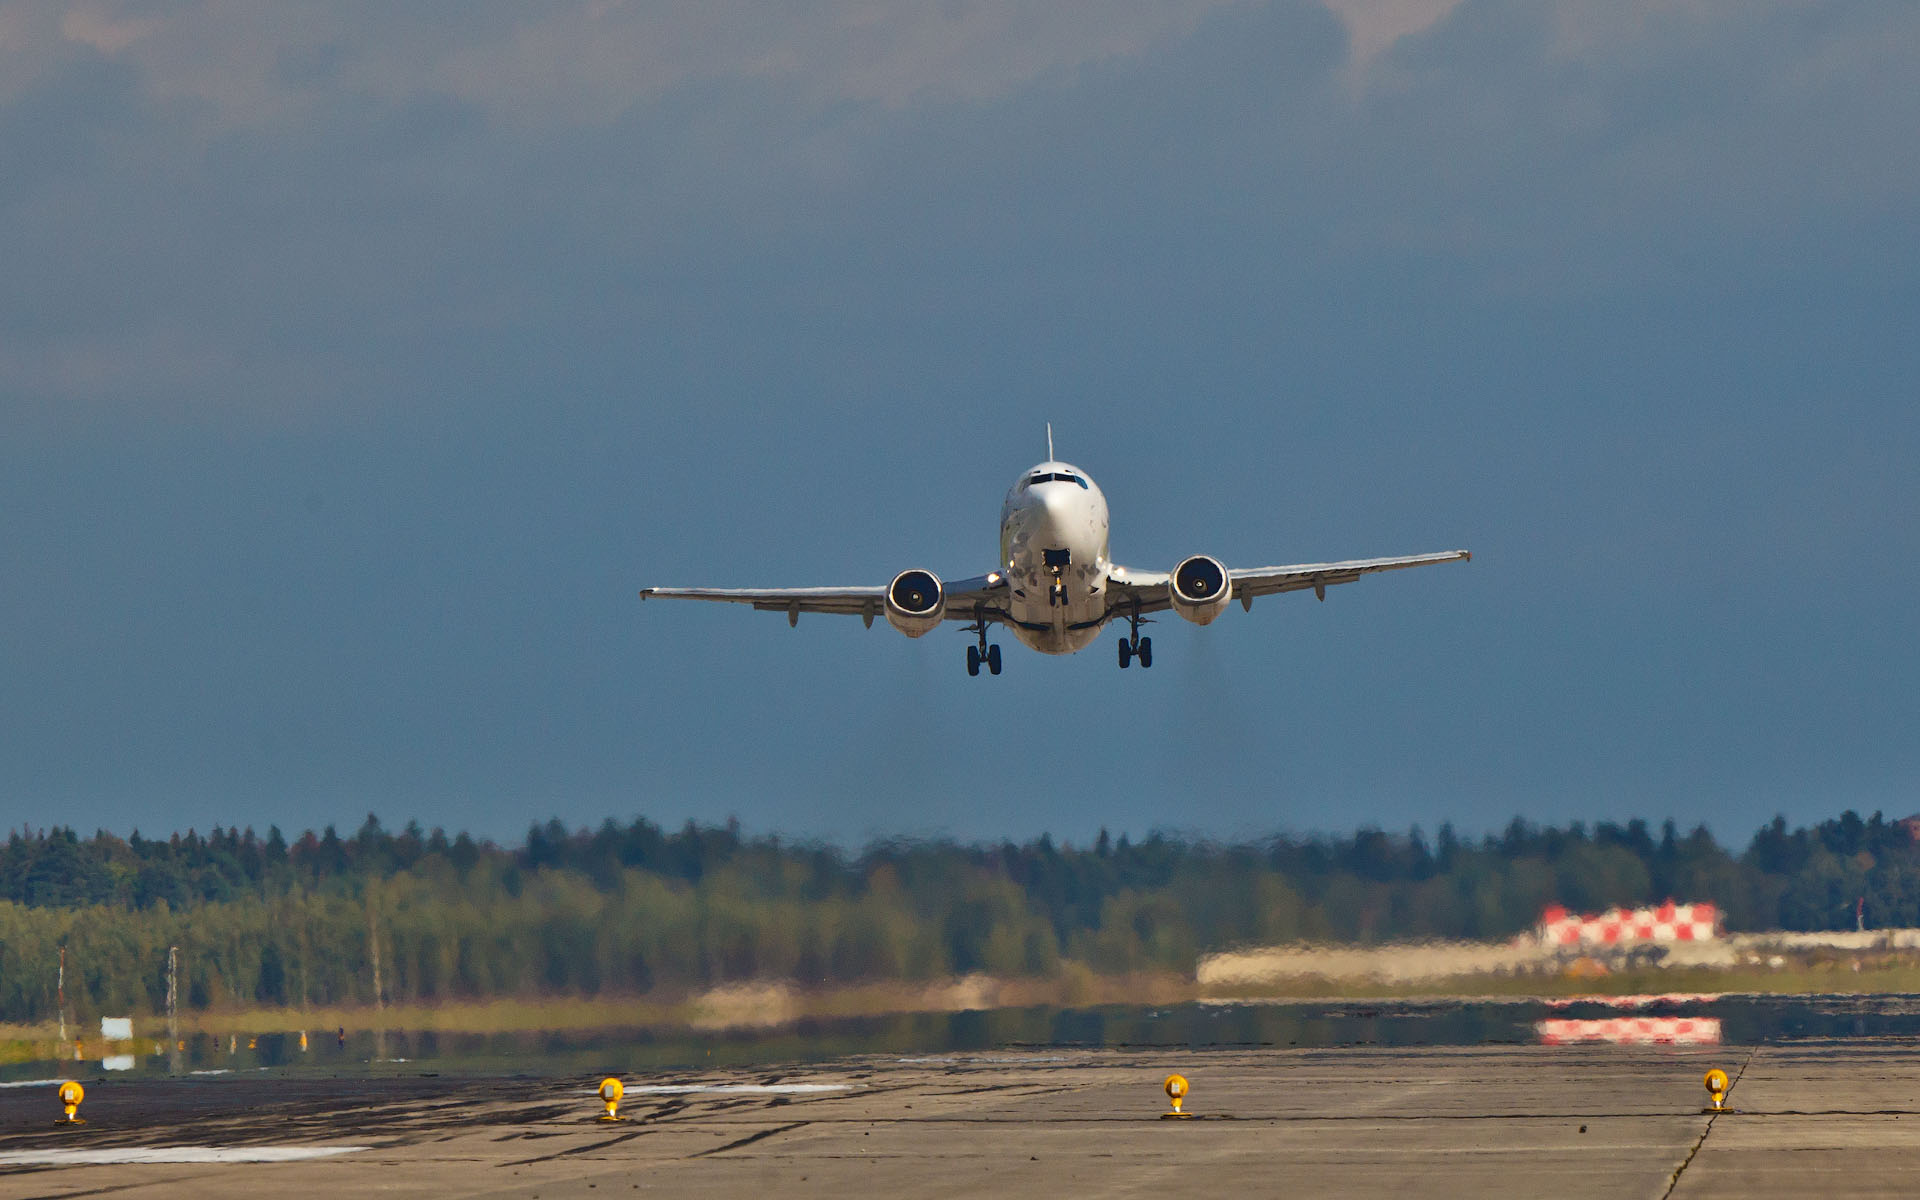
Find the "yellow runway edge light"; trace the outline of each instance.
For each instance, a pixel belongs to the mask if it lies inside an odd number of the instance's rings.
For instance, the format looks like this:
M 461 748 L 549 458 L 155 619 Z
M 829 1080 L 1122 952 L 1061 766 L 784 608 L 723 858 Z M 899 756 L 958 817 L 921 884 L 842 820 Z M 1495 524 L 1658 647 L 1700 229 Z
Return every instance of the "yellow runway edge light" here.
M 1710 1095 L 1711 1105 L 1701 1110 L 1706 1113 L 1721 1113 L 1729 1111 L 1724 1104 L 1726 1094 L 1730 1086 L 1729 1078 L 1723 1070 L 1716 1068 L 1706 1072 L 1703 1082 Z
M 58 1097 L 64 1109 L 64 1115 L 54 1121 L 55 1125 L 69 1125 L 84 1124 L 85 1120 L 77 1115 L 77 1110 L 85 1095 L 83 1086 L 76 1081 L 66 1081 L 61 1084 L 58 1090 Z
M 1165 1092 L 1171 1101 L 1172 1111 L 1161 1115 L 1162 1120 L 1181 1119 L 1191 1119 L 1194 1114 L 1182 1110 L 1183 1102 L 1189 1090 L 1188 1081 L 1178 1073 L 1168 1076 L 1163 1086 Z
M 599 1085 L 598 1094 L 605 1107 L 605 1112 L 597 1119 L 601 1121 L 617 1121 L 621 1120 L 617 1113 L 617 1107 L 625 1089 L 618 1078 L 608 1077 Z

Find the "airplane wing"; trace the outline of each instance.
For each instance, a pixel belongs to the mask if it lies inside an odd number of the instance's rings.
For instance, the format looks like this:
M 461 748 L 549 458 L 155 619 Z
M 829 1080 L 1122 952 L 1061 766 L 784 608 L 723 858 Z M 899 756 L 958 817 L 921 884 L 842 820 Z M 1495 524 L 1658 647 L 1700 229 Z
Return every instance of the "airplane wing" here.
M 793 625 L 801 612 L 861 616 L 869 628 L 884 609 L 887 584 L 872 586 L 820 587 L 760 589 L 676 588 L 649 587 L 641 590 L 640 598 L 678 598 L 750 605 L 757 610 L 785 612 Z M 942 584 L 946 595 L 945 619 L 972 622 L 978 614 L 990 622 L 1004 619 L 1005 578 L 997 573 Z
M 1471 552 L 1462 550 L 1410 556 L 1322 563 L 1229 569 L 1233 595 L 1247 609 L 1255 597 L 1311 589 L 1323 600 L 1326 587 L 1355 581 L 1365 574 L 1438 563 L 1471 560 Z M 1121 615 L 1133 610 L 1136 603 L 1140 614 L 1162 611 L 1170 607 L 1167 585 L 1169 573 L 1116 567 L 1111 575 L 1112 607 Z

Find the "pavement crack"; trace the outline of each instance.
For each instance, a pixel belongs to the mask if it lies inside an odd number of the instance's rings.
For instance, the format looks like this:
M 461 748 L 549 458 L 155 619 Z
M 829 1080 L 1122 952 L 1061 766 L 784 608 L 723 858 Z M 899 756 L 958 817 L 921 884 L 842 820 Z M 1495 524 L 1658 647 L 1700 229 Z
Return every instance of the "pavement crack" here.
M 1666 1190 L 1662 1193 L 1661 1200 L 1670 1200 L 1681 1178 L 1701 1149 L 1722 1113 L 1716 1112 L 1709 1115 L 1707 1123 L 1683 1160 L 1672 1173 Z M 1757 1044 L 1739 1066 L 1727 1090 L 1730 1095 L 1761 1047 Z
M 613 1146 L 646 1135 L 650 1130 L 641 1129 L 600 1141 L 573 1147 L 547 1155 L 500 1164 L 504 1166 L 521 1166 L 551 1161 L 565 1157 L 583 1154 Z
M 711 1156 L 746 1146 L 785 1132 L 808 1125 L 808 1121 L 799 1121 L 788 1124 L 769 1128 L 714 1148 L 696 1153 L 689 1157 L 696 1158 Z

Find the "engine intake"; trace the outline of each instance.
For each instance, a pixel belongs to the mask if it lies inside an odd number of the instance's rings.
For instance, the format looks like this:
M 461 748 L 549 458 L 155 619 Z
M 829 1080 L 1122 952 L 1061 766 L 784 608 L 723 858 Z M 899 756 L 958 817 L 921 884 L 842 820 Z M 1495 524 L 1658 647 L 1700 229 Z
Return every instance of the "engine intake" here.
M 945 603 L 944 589 L 941 580 L 931 572 L 912 568 L 897 575 L 888 587 L 885 600 L 885 616 L 892 626 L 909 637 L 919 637 L 938 626 L 944 617 Z
M 1176 566 L 1169 579 L 1168 585 L 1171 606 L 1185 620 L 1200 625 L 1209 624 L 1224 611 L 1231 597 L 1231 579 L 1225 566 L 1211 556 L 1195 555 L 1184 560 Z

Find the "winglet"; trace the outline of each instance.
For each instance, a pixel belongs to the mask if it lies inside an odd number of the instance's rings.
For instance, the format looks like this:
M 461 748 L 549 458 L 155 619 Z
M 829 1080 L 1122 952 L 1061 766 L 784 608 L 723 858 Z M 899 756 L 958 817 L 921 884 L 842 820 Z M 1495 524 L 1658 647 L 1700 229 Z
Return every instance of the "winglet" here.
M 1048 462 L 1055 461 L 1053 442 L 1053 438 L 1050 421 L 1046 424 L 1048 452 Z

